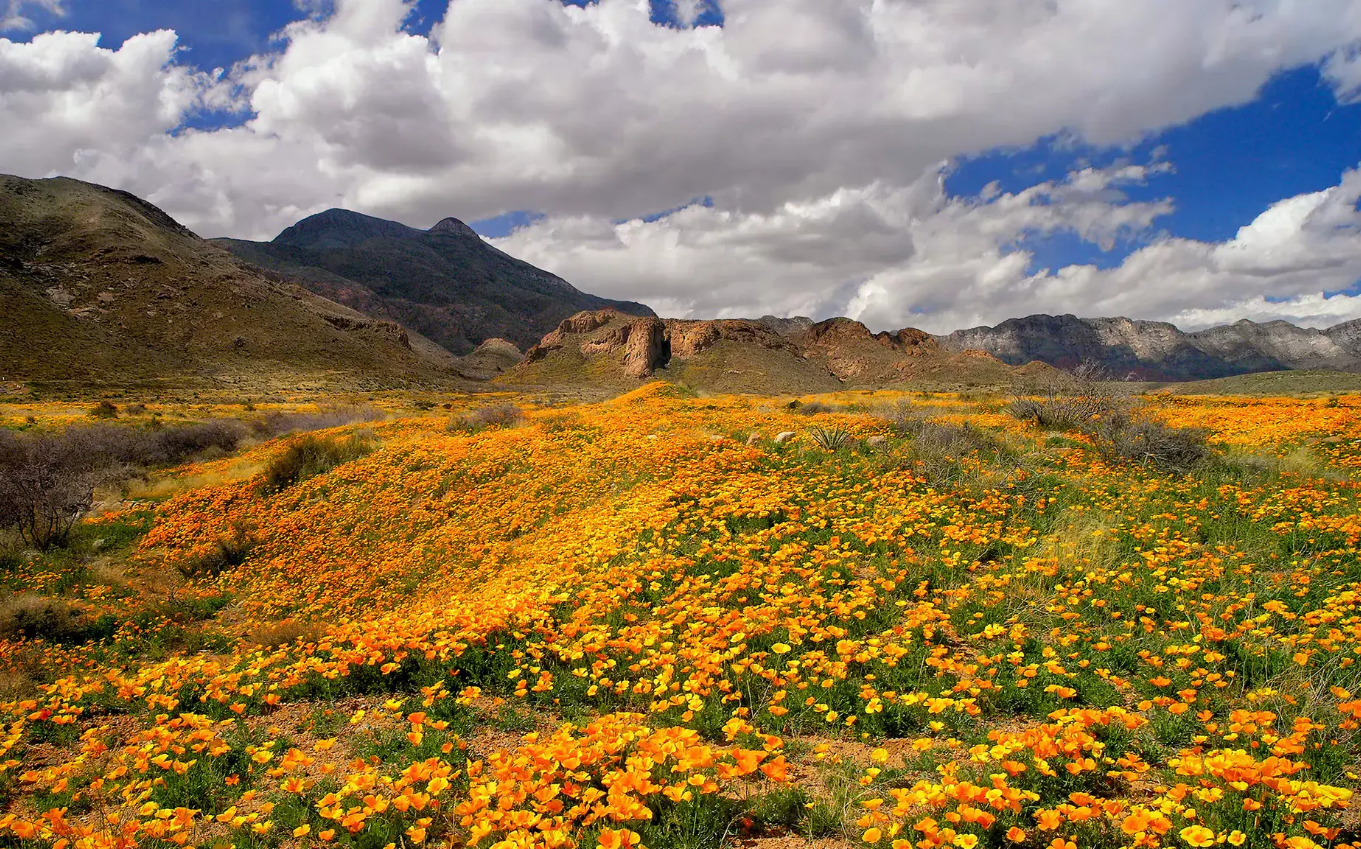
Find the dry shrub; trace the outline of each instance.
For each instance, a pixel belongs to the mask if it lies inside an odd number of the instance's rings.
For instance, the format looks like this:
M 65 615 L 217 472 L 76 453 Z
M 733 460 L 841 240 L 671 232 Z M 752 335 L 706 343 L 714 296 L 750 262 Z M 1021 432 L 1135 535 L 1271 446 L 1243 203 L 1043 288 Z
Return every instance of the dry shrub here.
M 263 439 L 294 433 L 322 430 L 358 423 L 368 423 L 385 420 L 386 414 L 371 405 L 334 405 L 322 407 L 315 413 L 290 413 L 272 412 L 253 421 L 251 427 L 255 434 Z
M 23 435 L 0 431 L 0 529 L 14 531 L 25 544 L 44 550 L 65 543 L 75 522 L 90 507 L 97 478 L 95 471 L 66 440 L 58 438 Z
M 1037 396 L 1013 398 L 1007 409 L 1010 414 L 1022 421 L 1033 421 L 1043 428 L 1070 431 L 1083 430 L 1096 422 L 1120 414 L 1124 407 L 1121 400 L 1107 388 L 1109 377 L 1099 365 L 1088 362 L 1080 366 L 1070 374 L 1059 373 L 1053 377 Z
M 906 404 L 901 404 L 882 414 L 895 434 L 910 440 L 910 456 L 907 463 L 917 470 L 934 486 L 973 484 L 983 485 L 994 475 L 1010 475 L 1022 469 L 1024 463 L 1003 442 L 988 432 L 968 423 L 957 424 L 930 418 Z M 992 473 L 983 476 L 984 467 L 993 469 Z
M 472 433 L 488 428 L 517 427 L 525 421 L 525 414 L 520 408 L 509 402 L 476 409 L 456 418 L 450 423 L 449 430 L 456 433 Z
M 118 407 L 108 400 L 101 400 L 89 410 L 89 416 L 98 419 L 112 419 L 118 417 Z
M 1152 419 L 1116 416 L 1098 423 L 1089 430 L 1099 449 L 1109 458 L 1153 467 L 1177 474 L 1185 474 L 1195 469 L 1213 455 L 1207 443 L 1209 431 L 1196 428 L 1177 428 Z

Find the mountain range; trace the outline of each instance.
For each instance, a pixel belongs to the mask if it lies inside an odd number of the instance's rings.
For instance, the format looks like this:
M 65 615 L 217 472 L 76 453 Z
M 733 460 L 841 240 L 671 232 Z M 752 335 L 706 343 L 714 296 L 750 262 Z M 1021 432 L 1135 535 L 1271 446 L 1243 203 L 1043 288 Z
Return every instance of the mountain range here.
M 1361 373 L 1361 320 L 1318 331 L 1280 321 L 1236 324 L 1187 333 L 1168 323 L 1115 318 L 1034 315 L 935 337 L 913 328 L 877 333 L 850 319 L 661 320 L 645 305 L 599 298 L 493 247 L 455 217 L 424 230 L 336 208 L 305 218 L 269 242 L 200 238 L 152 204 L 127 193 L 65 178 L 37 180 L 0 176 L 0 381 L 61 382 L 73 386 L 155 381 L 296 382 L 384 386 L 417 384 L 470 387 L 491 380 L 511 386 L 581 385 L 626 386 L 654 376 L 713 391 L 803 393 L 848 387 L 1018 385 L 1091 361 L 1113 377 L 1160 381 L 1200 380 L 1279 370 L 1314 369 Z
M 1348 321 L 1325 330 L 1298 327 L 1285 321 L 1257 323 L 1248 320 L 1188 333 L 1169 323 L 1121 318 L 1081 318 L 1071 315 L 1042 315 L 1007 320 L 994 327 L 975 327 L 936 338 L 947 351 L 980 350 L 1014 366 L 1037 361 L 1067 369 L 1085 362 L 1095 363 L 1112 377 L 1156 381 L 1177 381 L 1209 379 L 1252 373 L 1299 369 L 1324 369 L 1361 373 L 1361 320 Z

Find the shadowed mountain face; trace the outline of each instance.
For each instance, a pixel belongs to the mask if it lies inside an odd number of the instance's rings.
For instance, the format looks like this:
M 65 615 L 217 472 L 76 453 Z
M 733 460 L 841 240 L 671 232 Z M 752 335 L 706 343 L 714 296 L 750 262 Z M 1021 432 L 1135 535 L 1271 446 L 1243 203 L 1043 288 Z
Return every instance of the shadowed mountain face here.
M 1102 366 L 1116 378 L 1130 375 L 1143 380 L 1200 380 L 1259 372 L 1295 369 L 1326 369 L 1361 372 L 1361 321 L 1348 322 L 1326 330 L 1302 329 L 1282 320 L 1259 324 L 1247 320 L 1188 334 L 1169 323 L 1113 318 L 1084 319 L 1073 316 L 1034 315 L 1005 321 L 996 326 L 961 330 L 938 338 L 942 346 L 953 351 L 980 350 L 1014 366 L 1037 361 L 1067 369 L 1089 360 Z
M 249 379 L 327 375 L 353 381 L 447 380 L 455 373 L 449 354 L 390 321 L 378 320 L 247 268 L 218 246 L 199 238 L 156 207 L 129 194 L 66 178 L 35 180 L 0 175 L 0 379 L 115 382 L 170 378 Z
M 487 244 L 465 223 L 448 217 L 427 231 L 336 208 L 302 220 L 268 243 L 224 239 L 214 240 L 240 259 L 362 312 L 391 319 L 428 337 L 455 354 L 468 354 L 489 338 L 502 338 L 526 349 L 571 315 L 579 311 L 613 308 L 632 315 L 651 316 L 653 311 L 637 303 L 613 301 L 583 293 L 558 277 L 512 257 Z

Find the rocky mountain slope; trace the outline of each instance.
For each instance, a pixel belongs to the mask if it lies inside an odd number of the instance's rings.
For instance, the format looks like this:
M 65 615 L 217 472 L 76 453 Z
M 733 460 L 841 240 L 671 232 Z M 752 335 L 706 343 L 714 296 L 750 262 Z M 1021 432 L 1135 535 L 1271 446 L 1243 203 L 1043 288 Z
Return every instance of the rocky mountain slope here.
M 453 377 L 453 356 L 390 321 L 378 320 L 247 268 L 222 249 L 198 237 L 156 207 L 129 194 L 65 178 L 33 180 L 0 175 L 0 379 L 97 383 L 177 378 L 240 380 L 292 379 L 301 375 L 385 382 L 447 381 Z
M 945 351 L 931 335 L 912 329 L 874 334 L 861 323 L 840 317 L 817 323 L 804 319 L 778 319 L 693 321 L 630 316 L 610 309 L 580 313 L 564 321 L 527 352 L 523 362 L 499 379 L 510 385 L 550 385 L 592 384 L 625 387 L 655 377 L 706 391 L 799 394 L 851 388 L 880 388 L 902 386 L 951 388 L 1022 383 L 1053 372 L 1048 366 L 1010 367 L 985 353 Z
M 426 231 L 344 210 L 333 209 L 302 220 L 268 243 L 223 239 L 215 241 L 243 261 L 367 314 L 390 319 L 431 339 L 456 355 L 468 354 L 490 338 L 502 338 L 523 349 L 532 345 L 566 318 L 580 311 L 613 308 L 629 314 L 651 317 L 652 311 L 641 304 L 613 301 L 583 293 L 556 276 L 510 256 L 489 245 L 464 223 L 449 217 Z
M 1361 373 L 1361 321 L 1352 321 L 1324 330 L 1301 328 L 1281 320 L 1260 324 L 1246 320 L 1189 334 L 1168 323 L 1115 318 L 1079 318 L 1075 316 L 1034 315 L 1005 321 L 996 326 L 962 330 L 936 338 L 945 349 L 958 352 L 973 350 L 985 352 L 1008 364 L 1019 365 L 1036 361 L 1068 369 L 1088 360 L 1099 364 L 1114 376 L 1163 381 L 1200 380 L 1252 373 L 1293 369 L 1327 369 Z

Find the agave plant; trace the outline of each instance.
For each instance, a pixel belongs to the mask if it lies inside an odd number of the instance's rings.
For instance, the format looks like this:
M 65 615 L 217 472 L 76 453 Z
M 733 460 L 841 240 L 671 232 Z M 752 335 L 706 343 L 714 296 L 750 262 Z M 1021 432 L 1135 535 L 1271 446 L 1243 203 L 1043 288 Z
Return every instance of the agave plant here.
M 822 426 L 813 426 L 808 429 L 810 439 L 823 450 L 830 451 L 835 451 L 848 446 L 852 438 L 850 431 L 838 424 Z

